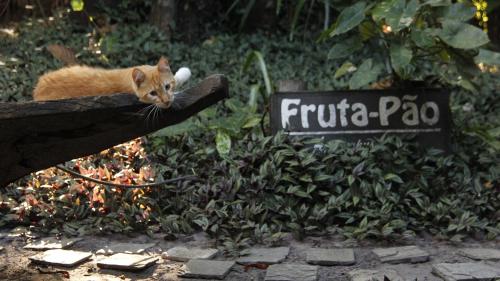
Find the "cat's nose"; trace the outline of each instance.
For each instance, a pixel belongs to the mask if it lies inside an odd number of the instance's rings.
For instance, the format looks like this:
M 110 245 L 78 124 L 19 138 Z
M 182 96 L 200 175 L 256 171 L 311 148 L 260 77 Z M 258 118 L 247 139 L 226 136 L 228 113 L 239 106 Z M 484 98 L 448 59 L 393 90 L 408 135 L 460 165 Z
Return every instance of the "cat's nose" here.
M 169 101 L 163 102 L 163 101 L 159 103 L 156 103 L 156 106 L 160 107 L 158 108 L 166 109 L 170 107 L 171 106 L 171 102 Z
M 161 99 L 161 103 L 166 107 L 170 107 L 171 103 L 172 105 L 173 100 L 173 96 L 172 95 L 168 95 L 165 97 L 164 95 Z
M 167 108 L 171 106 L 173 102 L 173 98 L 168 98 L 170 99 L 164 100 L 162 102 L 164 106 L 164 108 Z

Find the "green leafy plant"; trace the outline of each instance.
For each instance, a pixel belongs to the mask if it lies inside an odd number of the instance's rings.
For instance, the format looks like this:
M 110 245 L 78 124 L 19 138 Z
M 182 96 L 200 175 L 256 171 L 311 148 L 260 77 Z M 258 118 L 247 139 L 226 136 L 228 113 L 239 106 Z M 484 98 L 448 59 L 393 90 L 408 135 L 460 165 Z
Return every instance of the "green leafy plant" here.
M 263 81 L 264 79 L 265 90 L 264 94 L 262 96 L 264 100 L 265 103 L 267 103 L 269 98 L 273 91 L 273 90 L 270 77 L 268 73 L 267 66 L 263 56 L 261 52 L 255 50 L 250 52 L 247 56 L 242 69 L 244 71 L 248 71 L 249 67 L 255 62 L 258 66 L 262 75 Z
M 343 39 L 333 45 L 329 55 L 330 59 L 336 59 L 345 58 L 359 54 L 362 48 L 370 48 L 373 52 L 356 69 L 348 82 L 351 89 L 363 88 L 376 81 L 384 72 L 388 72 L 397 82 L 404 80 L 422 80 L 430 84 L 457 85 L 476 93 L 478 84 L 475 78 L 480 72 L 473 60 L 478 54 L 478 49 L 487 45 L 489 41 L 487 34 L 479 28 L 467 22 L 473 18 L 476 9 L 467 0 L 456 3 L 448 1 L 388 0 L 382 1 L 358 1 L 353 5 L 342 10 L 334 23 L 322 33 L 320 40 L 327 40 L 338 37 Z M 487 60 L 492 64 L 497 64 L 495 57 L 499 55 L 485 49 L 480 49 L 481 60 Z
M 275 244 L 291 233 L 297 237 L 332 233 L 354 238 L 374 237 L 388 239 L 412 236 L 424 231 L 442 238 L 459 240 L 469 235 L 481 234 L 493 239 L 500 234 L 499 207 L 500 158 L 496 149 L 500 114 L 498 90 L 500 80 L 493 73 L 480 72 L 471 82 L 481 84 L 474 96 L 459 87 L 452 87 L 451 105 L 454 127 L 452 139 L 453 154 L 446 156 L 433 149 L 419 147 L 411 142 L 412 136 L 375 139 L 372 146 L 336 141 L 326 143 L 322 151 L 312 149 L 321 140 L 299 140 L 280 135 L 266 137 L 257 129 L 275 80 L 300 77 L 313 89 L 365 88 L 369 80 L 388 75 L 399 75 L 393 67 L 393 61 L 402 76 L 408 71 L 417 78 L 436 70 L 428 62 L 412 69 L 422 50 L 413 51 L 413 42 L 438 44 L 441 48 L 467 54 L 477 51 L 452 48 L 438 36 L 429 42 L 427 33 L 412 35 L 418 18 L 398 32 L 411 41 L 409 48 L 393 34 L 379 34 L 386 18 L 378 26 L 370 15 L 371 4 L 366 1 L 364 19 L 356 27 L 319 43 L 290 41 L 289 34 L 218 34 L 199 44 L 190 45 L 180 42 L 169 42 L 148 24 L 121 24 L 114 30 L 98 38 L 86 36 L 88 30 L 77 29 L 63 14 L 43 27 L 30 19 L 16 28 L 14 37 L 0 33 L 0 73 L 1 101 L 29 101 L 32 87 L 39 75 L 62 66 L 43 49 L 48 44 L 59 43 L 72 48 L 83 64 L 107 67 L 122 67 L 155 62 L 160 54 L 167 54 L 174 69 L 187 64 L 193 71 L 193 83 L 212 73 L 225 73 L 230 82 L 230 99 L 199 113 L 195 118 L 143 138 L 144 146 L 126 151 L 113 149 L 82 160 L 80 168 L 92 170 L 95 177 L 111 177 L 105 173 L 110 170 L 117 179 L 149 181 L 152 176 L 140 170 L 146 164 L 152 165 L 156 181 L 195 173 L 203 182 L 180 182 L 155 189 L 115 189 L 80 181 L 55 170 L 45 170 L 25 178 L 0 191 L 0 226 L 22 225 L 36 232 L 71 235 L 140 231 L 150 233 L 161 232 L 171 234 L 203 231 L 214 237 L 232 255 L 239 255 L 245 247 L 254 242 Z M 495 64 L 497 53 L 481 49 L 475 59 L 477 63 Z M 442 63 L 442 76 L 456 77 L 453 66 Z M 430 13 L 450 6 L 433 7 L 428 4 Z M 343 10 L 342 1 L 332 1 L 333 5 Z M 369 46 L 381 49 L 381 53 L 373 52 Z M 128 167 L 121 174 L 117 166 Z M 408 48 L 412 55 L 408 63 Z M 240 54 L 250 54 L 250 60 Z

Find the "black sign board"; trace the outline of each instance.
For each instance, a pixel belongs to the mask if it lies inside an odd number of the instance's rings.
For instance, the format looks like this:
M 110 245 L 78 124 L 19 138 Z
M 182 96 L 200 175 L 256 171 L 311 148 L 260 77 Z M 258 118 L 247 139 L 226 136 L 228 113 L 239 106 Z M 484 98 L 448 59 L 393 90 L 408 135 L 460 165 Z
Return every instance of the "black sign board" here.
M 357 141 L 380 136 L 387 133 L 394 134 L 417 134 L 417 141 L 423 145 L 448 150 L 449 146 L 450 125 L 449 92 L 442 89 L 430 89 L 417 88 L 401 90 L 372 90 L 315 92 L 311 91 L 297 92 L 276 92 L 271 99 L 271 125 L 274 133 L 281 130 L 292 136 L 324 137 L 326 139 L 344 139 L 348 141 Z

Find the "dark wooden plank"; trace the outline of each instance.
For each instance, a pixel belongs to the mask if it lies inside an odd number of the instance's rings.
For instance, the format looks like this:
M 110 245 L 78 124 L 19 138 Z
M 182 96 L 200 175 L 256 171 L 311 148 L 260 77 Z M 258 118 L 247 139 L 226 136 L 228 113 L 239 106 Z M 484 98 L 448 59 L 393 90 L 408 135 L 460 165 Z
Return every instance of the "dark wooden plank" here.
M 329 91 L 296 91 L 296 86 L 293 91 L 281 92 L 274 93 L 271 97 L 270 123 L 274 133 L 281 131 L 291 136 L 317 138 L 322 138 L 326 140 L 341 139 L 348 141 L 369 144 L 373 138 L 380 137 L 386 134 L 403 135 L 416 135 L 415 140 L 423 147 L 433 147 L 449 152 L 450 146 L 451 116 L 449 105 L 450 93 L 448 89 L 409 88 L 377 90 Z
M 5 185 L 29 173 L 46 168 L 65 161 L 92 154 L 132 139 L 155 131 L 161 128 L 179 123 L 216 102 L 228 97 L 228 80 L 222 75 L 213 75 L 208 77 L 195 86 L 179 93 L 172 107 L 163 111 L 154 122 L 145 120 L 147 115 L 139 112 L 149 105 L 138 101 L 134 95 L 126 94 L 118 94 L 110 96 L 89 97 L 56 101 L 8 103 L 0 103 L 0 187 Z

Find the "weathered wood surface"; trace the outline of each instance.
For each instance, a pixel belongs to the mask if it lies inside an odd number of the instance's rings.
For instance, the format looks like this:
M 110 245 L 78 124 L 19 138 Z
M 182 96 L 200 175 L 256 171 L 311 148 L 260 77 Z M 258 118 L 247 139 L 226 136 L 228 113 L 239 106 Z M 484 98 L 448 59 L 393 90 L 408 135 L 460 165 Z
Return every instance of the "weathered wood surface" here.
M 96 153 L 105 149 L 157 130 L 161 128 L 179 123 L 216 102 L 228 97 L 228 80 L 222 75 L 213 75 L 208 77 L 195 86 L 184 91 L 177 96 L 172 107 L 163 111 L 153 120 L 147 118 L 148 112 L 140 112 L 148 105 L 138 101 L 134 95 L 127 94 L 41 102 L 0 103 L 0 187 L 4 186 L 13 181 L 27 174 L 76 158 Z
M 307 89 L 307 85 L 305 81 L 299 80 L 279 80 L 278 83 L 278 91 L 283 92 L 287 92 L 306 91 Z

